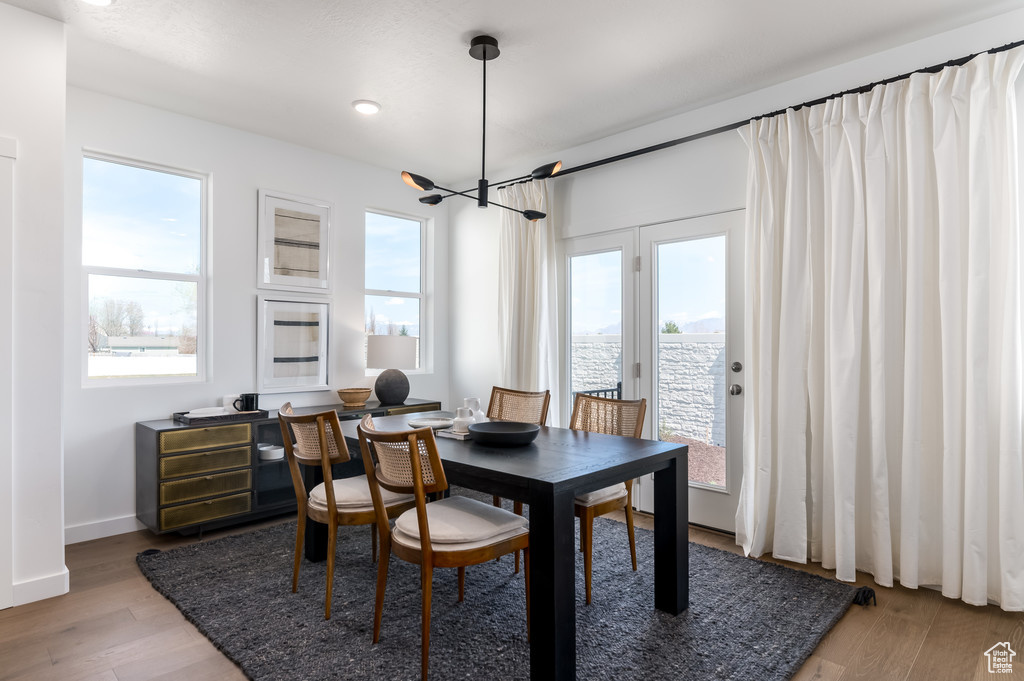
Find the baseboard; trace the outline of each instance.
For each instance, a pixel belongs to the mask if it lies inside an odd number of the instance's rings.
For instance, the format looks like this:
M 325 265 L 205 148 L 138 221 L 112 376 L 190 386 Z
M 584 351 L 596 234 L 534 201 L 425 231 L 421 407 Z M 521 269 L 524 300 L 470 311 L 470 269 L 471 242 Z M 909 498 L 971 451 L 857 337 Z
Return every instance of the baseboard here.
M 13 605 L 18 606 L 66 594 L 69 590 L 69 571 L 65 565 L 62 571 L 56 574 L 16 583 L 13 584 Z
M 69 526 L 65 526 L 65 545 L 82 542 L 144 529 L 144 525 L 138 521 L 136 517 L 132 515 Z

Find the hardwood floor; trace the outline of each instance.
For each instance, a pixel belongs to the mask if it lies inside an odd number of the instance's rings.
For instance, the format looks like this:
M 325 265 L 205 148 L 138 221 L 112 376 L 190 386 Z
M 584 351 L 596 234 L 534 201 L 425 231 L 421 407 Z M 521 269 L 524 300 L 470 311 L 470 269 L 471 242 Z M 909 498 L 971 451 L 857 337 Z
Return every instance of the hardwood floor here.
M 150 587 L 135 565 L 135 554 L 150 547 L 166 549 L 196 540 L 177 536 L 158 536 L 142 531 L 67 546 L 65 559 L 71 574 L 71 591 L 64 596 L 0 611 L 0 681 L 230 681 L 246 677 L 178 613 L 177 609 Z M 998 675 L 1003 679 L 1024 678 L 1024 613 L 1006 613 L 993 606 L 975 607 L 943 597 L 933 590 L 875 587 L 867 575 L 859 575 L 858 584 L 874 587 L 879 605 L 871 607 L 852 606 L 793 678 L 797 681 L 866 679 L 872 681 L 978 681 L 995 677 L 987 671 L 984 650 L 1006 640 L 1019 653 L 1013 674 Z M 690 527 L 691 541 L 739 553 L 730 536 Z M 205 535 L 205 539 L 253 529 L 279 520 Z M 831 572 L 820 568 L 774 561 L 831 578 Z M 638 526 L 653 528 L 652 518 L 637 513 Z

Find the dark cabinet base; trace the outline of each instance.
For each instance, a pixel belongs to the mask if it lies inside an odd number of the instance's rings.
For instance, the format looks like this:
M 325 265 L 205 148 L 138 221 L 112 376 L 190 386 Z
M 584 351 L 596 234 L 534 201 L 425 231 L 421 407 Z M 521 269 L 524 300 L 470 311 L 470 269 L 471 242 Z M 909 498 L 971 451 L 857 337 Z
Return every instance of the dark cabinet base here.
M 188 535 L 284 514 L 294 514 L 297 506 L 290 473 L 285 459 L 259 460 L 259 445 L 283 445 L 282 436 L 276 410 L 264 416 L 230 424 L 204 423 L 185 424 L 169 419 L 136 423 L 136 500 L 137 518 L 154 533 L 175 532 Z M 405 404 L 383 406 L 370 401 L 363 407 L 348 409 L 339 404 L 295 409 L 300 414 L 335 409 L 342 420 L 355 420 L 368 413 L 375 416 L 440 410 L 440 402 L 410 398 Z M 306 554 L 312 560 L 322 560 L 326 555 L 326 529 L 312 530 L 318 523 L 309 522 L 306 543 Z M 356 454 L 353 460 L 335 467 L 334 476 L 343 477 L 361 474 L 364 470 Z M 303 467 L 307 491 L 323 480 L 318 467 Z

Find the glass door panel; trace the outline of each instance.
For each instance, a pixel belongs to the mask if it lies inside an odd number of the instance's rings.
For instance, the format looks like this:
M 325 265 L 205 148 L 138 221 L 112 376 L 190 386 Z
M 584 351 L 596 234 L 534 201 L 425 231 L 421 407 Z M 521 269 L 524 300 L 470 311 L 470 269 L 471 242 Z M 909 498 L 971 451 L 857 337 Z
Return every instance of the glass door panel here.
M 689 444 L 688 470 L 690 482 L 721 488 L 726 487 L 726 329 L 725 325 L 726 265 L 726 236 L 718 235 L 707 237 L 656 244 L 657 298 L 656 393 L 659 439 Z
M 623 399 L 635 399 L 636 383 L 632 371 L 635 360 L 635 273 L 633 269 L 635 233 L 628 231 L 574 239 L 566 243 L 565 277 L 567 293 L 567 335 L 570 339 L 566 351 L 565 399 L 562 406 L 562 424 L 568 424 L 575 393 L 580 391 L 601 396 Z
M 622 251 L 609 251 L 574 256 L 569 259 L 570 303 L 570 394 L 581 392 L 619 399 L 621 395 L 622 371 Z

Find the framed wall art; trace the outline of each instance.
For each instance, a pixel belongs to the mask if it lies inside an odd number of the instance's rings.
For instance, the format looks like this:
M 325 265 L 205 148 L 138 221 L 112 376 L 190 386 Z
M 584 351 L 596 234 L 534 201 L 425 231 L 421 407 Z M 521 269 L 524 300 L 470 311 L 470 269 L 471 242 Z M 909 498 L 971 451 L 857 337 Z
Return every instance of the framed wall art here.
M 257 303 L 257 379 L 258 391 L 268 393 L 328 390 L 328 333 L 331 310 L 330 301 L 323 299 L 299 298 L 287 296 L 259 295 Z
M 331 203 L 270 190 L 260 189 L 258 193 L 258 287 L 286 290 L 328 293 L 330 289 L 329 266 L 329 243 L 331 216 Z

